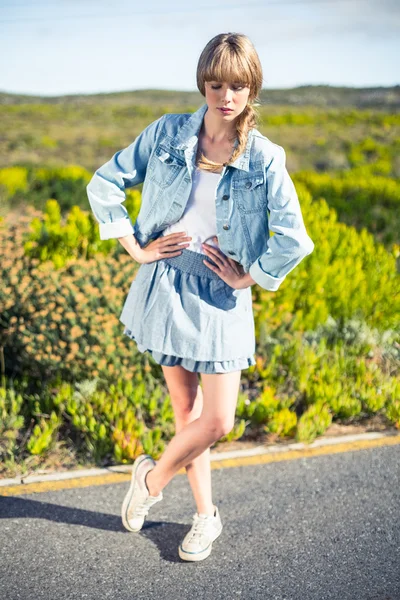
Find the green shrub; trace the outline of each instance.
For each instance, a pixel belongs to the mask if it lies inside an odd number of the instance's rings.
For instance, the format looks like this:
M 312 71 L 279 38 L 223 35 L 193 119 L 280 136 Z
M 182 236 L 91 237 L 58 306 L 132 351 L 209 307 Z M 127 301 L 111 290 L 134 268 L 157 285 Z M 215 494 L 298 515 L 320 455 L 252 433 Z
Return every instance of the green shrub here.
M 400 405 L 399 394 L 393 401 L 392 403 L 388 405 L 386 412 L 386 416 L 387 416 L 389 420 L 393 422 L 397 429 L 400 429 Z M 400 393 L 400 386 L 398 386 L 397 392 Z
M 288 408 L 284 408 L 279 410 L 273 414 L 265 427 L 265 431 L 278 434 L 280 436 L 292 436 L 296 429 L 297 421 L 297 417 L 296 413 L 292 411 Z
M 0 344 L 5 347 L 6 372 L 14 377 L 28 376 L 33 378 L 48 379 L 60 374 L 67 382 L 98 375 L 132 377 L 138 370 L 158 368 L 153 361 L 149 366 L 149 357 L 136 352 L 133 341 L 122 334 L 123 327 L 118 318 L 128 291 L 137 269 L 137 265 L 128 254 L 121 255 L 119 260 L 107 258 L 99 252 L 89 260 L 71 259 L 68 264 L 55 270 L 52 261 L 41 262 L 24 254 L 23 241 L 24 217 L 20 222 L 0 233 L 0 246 L 4 259 L 1 264 L 2 285 L 0 289 L 0 303 L 3 308 L 0 315 Z
M 41 417 L 38 423 L 35 425 L 27 443 L 27 449 L 30 454 L 37 455 L 41 455 L 52 447 L 56 440 L 56 434 L 62 422 L 61 418 L 55 412 L 51 412 L 50 418 Z
M 295 437 L 297 441 L 310 443 L 318 436 L 324 433 L 331 423 L 332 419 L 331 413 L 327 405 L 320 402 L 312 405 L 301 415 L 298 421 L 297 429 Z
M 12 460 L 17 452 L 17 442 L 20 432 L 24 425 L 24 418 L 22 414 L 23 396 L 17 393 L 12 389 L 8 389 L 4 387 L 0 387 L 0 463 Z
M 107 254 L 113 254 L 116 258 L 125 251 L 116 239 L 100 240 L 98 230 L 98 224 L 91 212 L 81 210 L 78 206 L 74 206 L 66 216 L 65 223 L 61 213 L 61 209 L 57 201 L 51 199 L 46 202 L 44 213 L 39 213 L 30 221 L 29 230 L 24 235 L 24 248 L 25 254 L 33 258 L 38 258 L 40 262 L 51 260 L 56 268 L 62 267 L 74 257 L 89 259 L 97 253 Z M 141 195 L 137 190 L 128 190 L 127 194 L 126 207 L 134 220 L 140 208 Z
M 375 162 L 371 166 L 361 165 L 348 171 L 317 173 L 313 171 L 299 171 L 292 176 L 297 189 L 301 183 L 307 188 L 315 200 L 325 200 L 329 206 L 337 211 L 338 219 L 342 222 L 360 229 L 366 228 L 369 232 L 377 236 L 379 241 L 387 246 L 399 243 L 400 209 L 400 183 L 398 179 L 393 179 L 381 173 L 391 171 L 391 162 L 381 160 L 378 166 Z
M 7 195 L 7 199 L 11 198 L 15 194 L 20 191 L 24 192 L 28 191 L 28 171 L 26 168 L 15 166 L 0 169 L 0 186 L 6 189 Z
M 37 167 L 31 166 L 27 167 L 17 166 L 0 169 L 0 187 L 7 190 L 6 195 L 2 194 L 10 209 L 18 207 L 32 206 L 38 209 L 43 209 L 46 201 L 50 198 L 57 201 L 62 211 L 70 210 L 74 206 L 87 206 L 86 186 L 89 182 L 92 174 L 84 168 L 78 165 L 70 165 L 61 167 Z
M 369 327 L 375 327 L 383 330 L 398 327 L 397 315 L 400 311 L 400 296 L 398 292 L 400 278 L 396 268 L 397 249 L 393 248 L 393 253 L 387 251 L 382 244 L 376 242 L 371 234 L 364 229 L 358 233 L 355 228 L 337 222 L 336 212 L 323 200 L 312 202 L 311 196 L 303 187 L 299 185 L 299 195 L 307 228 L 316 245 L 315 250 L 300 263 L 293 272 L 289 273 L 277 292 L 272 293 L 257 286 L 252 287 L 256 311 L 256 333 L 260 340 L 268 339 L 271 329 L 283 332 L 288 328 L 297 330 L 314 329 L 319 325 L 326 322 L 329 316 L 339 320 L 343 323 L 353 318 L 365 321 Z M 270 316 L 269 320 L 265 320 L 265 313 Z

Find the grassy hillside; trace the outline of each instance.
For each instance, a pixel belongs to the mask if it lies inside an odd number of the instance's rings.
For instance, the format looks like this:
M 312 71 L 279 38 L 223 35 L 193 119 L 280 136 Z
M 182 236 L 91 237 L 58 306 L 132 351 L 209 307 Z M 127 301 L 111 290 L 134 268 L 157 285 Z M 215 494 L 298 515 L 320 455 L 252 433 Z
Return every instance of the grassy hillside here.
M 263 89 L 260 95 L 262 104 L 279 105 L 303 106 L 308 105 L 324 107 L 341 107 L 372 108 L 376 109 L 385 108 L 396 110 L 400 107 L 400 86 L 385 87 L 357 88 L 340 86 L 320 85 L 305 85 L 294 88 L 274 89 Z M 197 91 L 190 92 L 150 89 L 132 91 L 92 94 L 88 95 L 80 94 L 47 97 L 15 94 L 0 92 L 0 104 L 49 103 L 71 103 L 75 102 L 150 105 L 154 106 L 167 103 L 176 105 L 185 106 L 202 102 L 202 95 Z

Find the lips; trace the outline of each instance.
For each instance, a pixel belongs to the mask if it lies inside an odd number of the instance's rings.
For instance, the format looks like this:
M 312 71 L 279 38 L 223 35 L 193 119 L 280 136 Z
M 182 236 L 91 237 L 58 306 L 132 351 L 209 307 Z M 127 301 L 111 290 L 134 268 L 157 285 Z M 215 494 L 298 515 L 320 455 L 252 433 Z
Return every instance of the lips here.
M 231 113 L 232 111 L 232 109 L 224 108 L 219 108 L 220 111 L 224 113 Z

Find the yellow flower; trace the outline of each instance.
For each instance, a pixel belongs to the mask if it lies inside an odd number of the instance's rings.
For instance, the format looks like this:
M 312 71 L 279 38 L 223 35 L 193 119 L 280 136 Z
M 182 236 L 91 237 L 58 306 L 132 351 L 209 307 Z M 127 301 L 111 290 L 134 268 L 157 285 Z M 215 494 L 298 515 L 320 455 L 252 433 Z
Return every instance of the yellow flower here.
M 72 326 L 70 333 L 73 338 L 81 337 L 83 334 L 84 333 L 82 329 L 78 326 L 74 326 L 73 328 Z

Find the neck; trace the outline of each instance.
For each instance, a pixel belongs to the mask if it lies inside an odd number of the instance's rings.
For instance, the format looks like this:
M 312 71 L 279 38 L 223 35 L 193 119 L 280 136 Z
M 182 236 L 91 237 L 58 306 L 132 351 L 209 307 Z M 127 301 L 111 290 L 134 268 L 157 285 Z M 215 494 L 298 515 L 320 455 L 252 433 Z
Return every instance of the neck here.
M 204 116 L 202 128 L 204 133 L 211 142 L 215 143 L 227 141 L 232 141 L 232 139 L 236 137 L 236 126 L 235 121 L 228 123 L 223 123 L 218 119 L 207 109 L 207 110 Z

